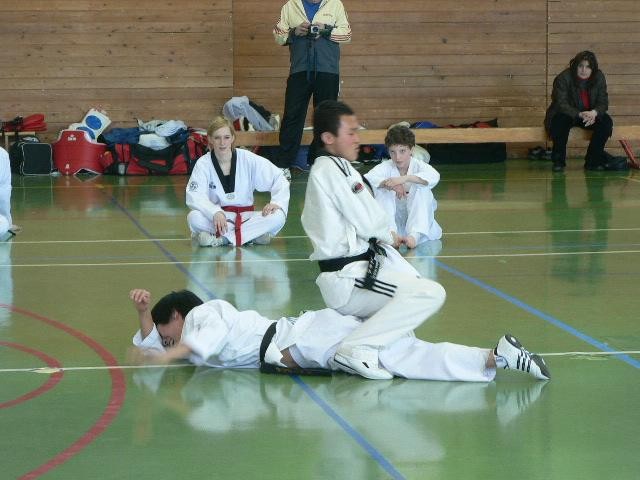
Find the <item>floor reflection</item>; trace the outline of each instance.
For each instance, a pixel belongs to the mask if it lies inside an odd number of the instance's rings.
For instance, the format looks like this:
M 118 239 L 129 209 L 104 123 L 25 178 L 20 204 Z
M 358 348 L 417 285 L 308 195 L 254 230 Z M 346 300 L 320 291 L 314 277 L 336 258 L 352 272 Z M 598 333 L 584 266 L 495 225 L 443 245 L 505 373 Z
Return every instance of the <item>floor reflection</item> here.
M 275 248 L 257 245 L 238 248 L 219 247 L 213 248 L 194 247 L 189 267 L 189 280 L 187 288 L 204 298 L 220 298 L 228 301 L 241 310 L 256 310 L 266 315 L 275 314 L 276 317 L 289 310 L 289 304 L 291 297 L 291 287 L 287 264 Z
M 546 206 L 549 229 L 551 233 L 553 246 L 556 251 L 570 251 L 575 250 L 596 252 L 592 254 L 576 255 L 559 255 L 553 259 L 552 274 L 557 277 L 561 277 L 573 283 L 578 283 L 585 286 L 601 283 L 601 276 L 605 273 L 604 256 L 596 253 L 605 251 L 608 246 L 608 229 L 612 214 L 612 202 L 604 195 L 604 189 L 609 179 L 605 177 L 585 177 L 585 191 L 573 188 L 567 192 L 567 180 L 565 176 L 554 176 L 551 185 L 551 197 Z
M 414 249 L 408 250 L 401 252 L 413 267 L 417 269 L 420 274 L 425 278 L 437 281 L 437 272 L 436 259 L 442 249 L 442 240 L 426 241 L 419 245 Z
M 0 304 L 9 306 L 13 305 L 13 278 L 11 254 L 12 242 L 10 238 L 4 241 L 0 240 Z M 11 322 L 11 311 L 7 308 L 0 308 L 0 328 L 10 326 Z
M 110 205 L 111 201 L 110 197 L 100 188 L 101 182 L 101 176 L 95 175 L 79 175 L 77 176 L 62 176 L 55 178 L 52 190 L 54 204 L 56 210 L 62 210 L 68 212 L 83 212 L 91 214 Z
M 449 428 L 463 429 L 472 416 L 488 416 L 488 421 L 499 428 L 508 428 L 540 399 L 547 382 L 508 382 L 476 383 L 415 381 L 398 379 L 391 381 L 369 381 L 347 375 L 337 374 L 328 378 L 302 377 L 302 381 L 363 438 L 395 463 L 411 462 L 417 464 L 440 461 L 447 456 L 452 440 Z M 171 369 L 167 372 L 145 370 L 134 373 L 135 383 L 150 396 L 144 403 L 153 402 L 179 416 L 189 429 L 215 437 L 232 434 L 237 438 L 244 432 L 255 435 L 256 429 L 264 428 L 268 431 L 290 431 L 307 438 L 305 432 L 312 433 L 314 454 L 319 457 L 316 462 L 323 463 L 323 472 L 345 478 L 344 468 L 348 468 L 350 478 L 365 478 L 372 461 L 329 415 L 320 415 L 320 407 L 296 381 L 283 376 L 264 375 L 252 370 L 197 369 L 194 374 Z

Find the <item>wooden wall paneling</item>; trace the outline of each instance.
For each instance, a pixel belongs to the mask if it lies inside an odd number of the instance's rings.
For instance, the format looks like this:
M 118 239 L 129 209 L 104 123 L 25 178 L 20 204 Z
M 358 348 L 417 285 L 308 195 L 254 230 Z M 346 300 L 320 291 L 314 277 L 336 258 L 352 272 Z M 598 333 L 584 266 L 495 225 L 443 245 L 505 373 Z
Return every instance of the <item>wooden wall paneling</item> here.
M 193 126 L 206 127 L 211 118 L 231 94 L 233 88 L 232 1 L 183 0 L 179 2 L 160 0 L 140 0 L 134 3 L 123 0 L 98 1 L 64 0 L 23 0 L 3 8 L 3 25 L 0 36 L 4 46 L 13 45 L 0 51 L 0 61 L 11 66 L 0 71 L 0 119 L 38 112 L 45 113 L 49 128 L 46 138 L 51 139 L 63 128 L 82 119 L 86 111 L 94 105 L 105 109 L 116 126 L 133 126 L 136 118 L 180 119 Z
M 546 105 L 546 1 L 452 1 L 416 0 L 394 2 L 371 0 L 364 2 L 343 0 L 353 31 L 353 43 L 342 46 L 341 75 L 341 97 L 355 108 L 362 122 L 370 128 L 382 128 L 401 120 L 413 121 L 427 119 L 443 124 L 468 122 L 497 117 L 503 126 L 539 125 Z M 244 1 L 234 3 L 234 94 L 248 95 L 271 110 L 281 112 L 288 66 L 288 50 L 274 43 L 271 31 L 284 1 Z
M 233 91 L 235 96 L 247 96 L 273 113 L 278 114 L 282 117 L 284 106 L 284 96 L 289 67 L 289 47 L 276 45 L 272 31 L 279 18 L 281 7 L 285 4 L 284 0 L 274 0 L 254 1 L 248 0 L 234 3 L 234 80 Z
M 0 119 L 37 112 L 46 113 L 52 136 L 68 124 L 78 121 L 91 106 L 103 105 L 117 126 L 133 125 L 133 118 L 179 118 L 195 126 L 205 126 L 232 95 L 246 95 L 275 113 L 282 113 L 289 62 L 288 48 L 276 45 L 271 32 L 285 0 L 137 0 L 23 0 L 3 6 L 0 60 L 6 67 L 0 70 Z M 594 49 L 609 81 L 611 112 L 617 124 L 639 124 L 640 59 L 637 55 L 640 39 L 640 3 L 635 0 L 405 0 L 401 2 L 343 0 L 353 29 L 353 43 L 342 46 L 341 97 L 355 108 L 361 121 L 371 128 L 382 128 L 400 120 L 430 120 L 438 124 L 463 123 L 497 117 L 501 126 L 536 126 L 542 123 L 553 78 L 579 49 Z M 522 154 L 526 146 L 513 146 L 511 154 Z
M 382 128 L 399 121 L 428 120 L 440 125 L 467 123 L 497 118 L 501 126 L 534 126 L 540 124 L 546 104 L 546 1 L 518 1 L 511 2 L 441 2 L 431 1 L 410 3 L 406 10 L 395 3 L 380 2 L 352 3 L 351 20 L 357 22 L 362 32 L 344 57 L 344 97 L 353 104 L 365 123 L 372 128 Z M 521 155 L 527 146 L 512 145 L 508 148 L 513 155 Z M 410 91 L 413 101 L 406 101 L 406 95 Z

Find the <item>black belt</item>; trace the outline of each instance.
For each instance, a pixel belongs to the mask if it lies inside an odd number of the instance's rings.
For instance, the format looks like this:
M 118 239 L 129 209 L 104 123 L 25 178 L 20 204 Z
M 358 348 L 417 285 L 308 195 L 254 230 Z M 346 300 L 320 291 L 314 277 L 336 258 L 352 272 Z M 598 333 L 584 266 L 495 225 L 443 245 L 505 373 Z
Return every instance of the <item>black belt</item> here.
M 345 266 L 356 261 L 368 261 L 367 270 L 364 278 L 355 280 L 355 287 L 364 289 L 390 297 L 394 296 L 397 287 L 398 286 L 377 280 L 378 273 L 380 268 L 380 262 L 376 259 L 376 255 L 386 256 L 386 252 L 378 243 L 376 237 L 369 238 L 369 247 L 367 251 L 362 254 L 350 257 L 340 257 L 332 259 L 318 261 L 321 272 L 326 272 L 339 271 Z
M 339 271 L 347 265 L 354 262 L 359 261 L 370 261 L 374 257 L 375 253 L 369 249 L 363 253 L 355 256 L 347 257 L 341 257 L 330 259 L 323 260 L 319 260 L 318 263 L 321 272 L 328 272 Z
M 385 250 L 378 243 L 377 238 L 371 237 L 368 241 L 369 245 L 368 250 L 361 254 L 349 257 L 339 257 L 331 259 L 319 260 L 318 262 L 321 272 L 327 272 L 338 271 L 348 264 L 358 261 L 368 261 L 370 264 L 377 263 L 375 259 L 376 255 L 386 256 Z
M 273 322 L 266 330 L 260 345 L 259 354 L 259 358 L 261 366 L 261 371 L 264 363 L 265 355 L 269 345 L 274 336 L 276 332 L 276 322 Z
M 276 322 L 273 322 L 266 331 L 261 342 L 259 353 L 260 365 L 260 370 L 262 373 L 295 375 L 316 375 L 327 376 L 331 375 L 331 370 L 316 368 L 288 367 L 282 367 L 278 365 L 270 364 L 264 361 L 266 352 L 276 332 Z

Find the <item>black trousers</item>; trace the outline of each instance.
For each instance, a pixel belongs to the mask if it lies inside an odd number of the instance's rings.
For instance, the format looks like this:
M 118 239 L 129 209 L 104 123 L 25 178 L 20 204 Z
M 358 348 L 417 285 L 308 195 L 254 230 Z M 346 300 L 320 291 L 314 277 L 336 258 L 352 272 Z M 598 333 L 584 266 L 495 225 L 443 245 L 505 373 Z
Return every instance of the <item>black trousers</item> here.
M 570 130 L 574 127 L 578 127 L 593 131 L 592 136 L 585 157 L 585 165 L 601 165 L 604 161 L 604 148 L 607 141 L 612 136 L 613 124 L 611 117 L 607 114 L 599 114 L 596 118 L 596 122 L 592 125 L 588 127 L 584 127 L 582 121 L 578 118 L 573 118 L 568 115 L 561 113 L 557 113 L 551 120 L 549 131 L 553 143 L 552 154 L 552 158 L 553 162 L 564 166 L 566 162 L 566 150 Z
M 284 111 L 280 129 L 279 140 L 280 145 L 275 164 L 281 168 L 287 168 L 292 165 L 297 155 L 302 137 L 309 102 L 312 96 L 314 109 L 321 102 L 325 100 L 336 100 L 339 92 L 339 75 L 321 72 L 307 74 L 307 72 L 299 72 L 289 75 L 287 82 Z M 315 152 L 319 147 L 315 140 L 309 148 L 308 163 L 311 164 L 315 158 Z

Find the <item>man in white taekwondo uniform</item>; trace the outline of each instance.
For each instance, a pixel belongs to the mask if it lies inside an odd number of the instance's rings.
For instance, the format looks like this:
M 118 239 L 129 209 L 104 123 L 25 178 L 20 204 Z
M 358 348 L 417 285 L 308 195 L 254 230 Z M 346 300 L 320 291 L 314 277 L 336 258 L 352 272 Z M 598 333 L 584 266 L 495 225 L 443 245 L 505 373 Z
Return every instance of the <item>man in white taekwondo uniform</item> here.
M 205 303 L 192 292 L 184 290 L 167 294 L 150 310 L 151 293 L 143 289 L 133 289 L 129 295 L 138 314 L 139 328 L 132 341 L 146 360 L 159 365 L 186 358 L 195 365 L 224 368 L 258 368 L 267 373 L 323 373 L 339 369 L 333 358 L 342 341 L 362 325 L 356 317 L 343 315 L 331 309 L 305 312 L 298 317 L 284 317 L 274 322 L 255 311 L 240 311 L 224 300 L 212 300 Z M 528 373 L 538 379 L 549 380 L 549 374 L 540 357 L 526 351 L 512 335 L 503 336 L 494 350 L 446 343 L 431 344 L 408 335 L 382 346 L 379 354 L 381 362 L 390 374 L 411 379 L 488 382 L 495 378 L 497 368 L 509 368 Z
M 12 223 L 11 206 L 10 202 L 12 189 L 11 182 L 11 169 L 9 156 L 6 150 L 0 147 L 0 240 L 5 239 L 9 236 L 13 236 L 22 229 Z
M 411 153 L 415 143 L 415 135 L 407 126 L 397 125 L 389 129 L 385 138 L 385 145 L 389 151 L 391 159 L 381 162 L 364 175 L 374 189 L 375 197 L 390 218 L 390 227 L 401 238 L 401 242 L 409 248 L 414 248 L 425 241 L 441 239 L 443 230 L 435 219 L 437 202 L 431 190 L 439 183 L 440 175 L 430 164 L 413 157 Z
M 316 281 L 327 306 L 345 315 L 353 315 L 365 321 L 342 340 L 334 359 L 341 369 L 373 379 L 387 379 L 393 376 L 381 352 L 386 346 L 403 340 L 409 342 L 415 328 L 440 309 L 445 299 L 445 291 L 439 283 L 420 277 L 417 272 L 392 246 L 397 243 L 397 235 L 390 228 L 390 220 L 367 188 L 362 177 L 349 163 L 357 159 L 359 149 L 358 122 L 354 113 L 344 102 L 324 101 L 314 111 L 314 134 L 323 144 L 324 154 L 318 157 L 310 171 L 302 217 L 302 224 L 313 245 L 314 250 L 310 258 L 318 261 L 321 272 Z M 434 355 L 446 357 L 451 344 L 443 344 Z
M 275 234 L 279 232 L 285 224 L 290 194 L 288 182 L 285 178 L 282 171 L 266 159 L 243 149 L 236 149 L 233 144 L 235 138 L 232 124 L 223 117 L 217 117 L 208 128 L 209 145 L 212 150 L 198 159 L 187 185 L 186 192 L 186 204 L 191 210 L 187 218 L 192 237 L 202 246 L 242 245 L 251 242 L 258 244 L 267 244 Z M 254 191 L 271 193 L 270 202 L 259 211 L 254 211 Z

